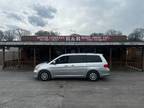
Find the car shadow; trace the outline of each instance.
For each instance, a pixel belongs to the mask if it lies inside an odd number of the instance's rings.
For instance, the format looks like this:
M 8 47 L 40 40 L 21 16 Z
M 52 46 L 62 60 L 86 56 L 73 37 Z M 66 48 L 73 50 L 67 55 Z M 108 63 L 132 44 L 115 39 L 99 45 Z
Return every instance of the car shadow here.
M 103 82 L 108 82 L 112 80 L 110 78 L 106 78 L 105 76 L 105 78 L 101 78 L 97 81 L 91 81 L 84 78 L 57 78 L 50 80 L 53 81 L 79 81 L 92 82 L 100 82 L 98 81 Z

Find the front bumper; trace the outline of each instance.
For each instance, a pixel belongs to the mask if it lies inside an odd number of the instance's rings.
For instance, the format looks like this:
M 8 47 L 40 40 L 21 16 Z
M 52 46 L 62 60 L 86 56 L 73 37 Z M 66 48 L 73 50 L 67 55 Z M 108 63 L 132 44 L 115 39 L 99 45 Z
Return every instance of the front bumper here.
M 38 73 L 36 72 L 34 72 L 34 78 L 38 79 L 36 78 L 38 78 Z

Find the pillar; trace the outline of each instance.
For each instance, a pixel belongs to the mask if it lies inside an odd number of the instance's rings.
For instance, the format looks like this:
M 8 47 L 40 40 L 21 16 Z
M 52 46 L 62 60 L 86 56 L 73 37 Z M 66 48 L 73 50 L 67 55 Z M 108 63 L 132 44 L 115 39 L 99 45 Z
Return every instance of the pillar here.
M 141 58 L 142 61 L 142 73 L 144 70 L 144 47 L 142 47 L 142 57 L 141 55 L 142 59 Z
M 32 56 L 34 56 L 33 60 L 35 60 L 33 62 L 35 63 L 33 63 L 35 67 L 36 65 L 36 48 L 34 48 L 34 55 Z
M 22 66 L 21 65 L 21 48 L 18 48 L 18 67 Z
M 80 47 L 80 46 L 77 47 L 78 53 L 80 53 L 81 52 Z
M 128 52 L 128 48 L 126 46 L 125 51 L 125 66 L 129 65 L 128 64 L 127 62 Z
M 3 54 L 2 59 L 2 69 L 6 68 L 5 67 L 5 47 L 3 47 L 2 52 L 2 56 Z
M 51 61 L 51 55 L 52 51 L 51 50 L 51 46 L 49 46 L 49 61 Z
M 65 45 L 64 50 L 65 55 L 67 52 L 67 47 Z
M 110 48 L 109 57 L 109 64 L 111 70 L 112 64 L 112 48 Z
M 94 53 L 97 53 L 97 48 L 95 46 L 95 49 Z

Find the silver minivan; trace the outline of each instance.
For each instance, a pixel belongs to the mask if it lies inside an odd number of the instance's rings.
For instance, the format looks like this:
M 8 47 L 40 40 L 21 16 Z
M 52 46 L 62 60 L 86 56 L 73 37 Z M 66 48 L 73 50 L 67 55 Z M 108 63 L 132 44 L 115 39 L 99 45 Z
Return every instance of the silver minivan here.
M 103 56 L 102 54 L 88 53 L 72 53 L 70 54 L 64 54 L 59 56 L 50 62 L 48 63 L 42 63 L 37 65 L 34 70 L 34 77 L 39 79 L 40 80 L 46 81 L 55 78 L 77 78 L 75 77 L 82 78 L 87 78 L 88 80 L 95 81 L 99 80 L 99 78 L 103 77 L 108 76 L 110 75 L 109 71 L 110 71 L 108 64 L 106 60 Z

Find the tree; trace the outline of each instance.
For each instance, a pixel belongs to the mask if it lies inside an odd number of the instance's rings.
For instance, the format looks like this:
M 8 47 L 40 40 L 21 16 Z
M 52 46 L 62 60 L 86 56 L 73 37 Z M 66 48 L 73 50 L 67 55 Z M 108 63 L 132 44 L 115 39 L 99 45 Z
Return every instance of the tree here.
M 25 36 L 30 35 L 30 31 L 20 28 L 18 28 L 16 29 L 8 30 L 4 32 L 4 40 L 7 41 L 20 41 L 22 36 Z
M 27 36 L 31 34 L 30 31 L 20 28 L 16 28 L 18 29 L 12 30 L 14 31 L 14 35 L 16 40 L 21 40 L 22 35 L 23 36 Z
M 72 36 L 80 36 L 80 34 L 72 33 L 74 34 L 69 35 Z
M 58 32 L 50 31 L 45 31 L 41 30 L 35 33 L 36 36 L 58 36 L 60 34 Z
M 102 33 L 93 33 L 89 36 L 104 36 L 104 34 Z
M 2 41 L 4 37 L 4 34 L 2 30 L 0 30 L 0 41 Z
M 144 41 L 144 28 L 136 28 L 133 32 L 129 34 L 128 39 L 128 40 L 135 41 Z
M 119 31 L 113 29 L 108 30 L 105 34 L 107 35 L 114 36 L 119 36 L 123 34 L 121 33 L 123 32 Z
M 13 41 L 15 37 L 14 36 L 14 31 L 12 30 L 8 30 L 4 32 L 4 40 L 7 41 Z

